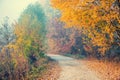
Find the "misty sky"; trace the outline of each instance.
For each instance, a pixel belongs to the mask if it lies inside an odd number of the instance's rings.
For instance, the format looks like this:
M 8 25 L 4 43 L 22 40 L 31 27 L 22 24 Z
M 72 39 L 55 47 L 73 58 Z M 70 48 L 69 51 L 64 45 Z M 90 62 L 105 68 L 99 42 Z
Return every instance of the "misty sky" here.
M 7 16 L 11 19 L 13 20 L 17 20 L 20 15 L 27 6 L 31 3 L 36 3 L 34 2 L 39 1 L 37 0 L 0 0 L 0 21 L 3 17 Z M 41 2 L 41 5 L 44 5 L 46 0 L 39 0 L 40 4 Z

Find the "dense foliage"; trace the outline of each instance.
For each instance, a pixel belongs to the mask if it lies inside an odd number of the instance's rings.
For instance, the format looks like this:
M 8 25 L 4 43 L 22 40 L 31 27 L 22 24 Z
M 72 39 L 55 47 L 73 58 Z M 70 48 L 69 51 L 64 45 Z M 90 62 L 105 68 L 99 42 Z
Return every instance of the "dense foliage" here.
M 83 36 L 80 37 L 82 37 L 82 41 L 86 47 L 87 44 L 87 51 L 90 51 L 89 48 L 91 48 L 95 51 L 92 51 L 92 53 L 103 55 L 106 55 L 110 57 L 116 56 L 120 56 L 120 50 L 119 52 L 120 46 L 120 11 L 120 1 L 118 0 L 74 0 L 51 0 L 52 6 L 61 11 L 61 15 L 60 20 L 66 23 L 65 28 L 74 27 L 80 30 L 81 31 Z
M 22 12 L 19 18 L 15 23 L 11 25 L 9 22 L 9 18 L 7 17 L 2 21 L 4 22 L 0 24 L 0 80 L 32 80 L 37 78 L 40 74 L 46 68 L 48 61 L 46 56 L 45 53 L 62 54 L 67 54 L 67 53 L 75 55 L 76 53 L 79 58 L 81 55 L 85 55 L 82 57 L 95 57 L 99 59 L 106 59 L 111 60 L 120 61 L 120 0 L 50 0 L 46 0 L 46 6 L 44 7 L 39 4 L 40 3 L 31 4 Z
M 7 80 L 16 80 L 29 79 L 33 79 L 37 78 L 40 74 L 41 70 L 42 72 L 45 67 L 46 57 L 45 55 L 44 55 L 46 51 L 45 52 L 46 48 L 45 46 L 46 42 L 45 38 L 46 34 L 46 24 L 45 26 L 46 18 L 44 12 L 40 5 L 37 3 L 33 4 L 30 4 L 24 11 L 21 15 L 18 21 L 14 25 L 10 25 L 8 21 L 8 18 L 5 19 L 3 24 L 0 30 L 1 30 L 0 35 L 0 72 L 0 79 Z
M 73 31 L 73 29 L 65 29 L 63 26 L 65 25 L 57 19 L 59 18 L 53 18 L 55 19 L 50 19 L 49 23 L 48 24 L 48 29 L 47 27 L 48 31 L 47 36 L 49 48 L 48 51 L 49 53 L 58 54 L 63 54 L 68 52 L 72 49 L 70 49 L 71 47 L 74 43 L 74 34 L 75 33 L 71 34 Z

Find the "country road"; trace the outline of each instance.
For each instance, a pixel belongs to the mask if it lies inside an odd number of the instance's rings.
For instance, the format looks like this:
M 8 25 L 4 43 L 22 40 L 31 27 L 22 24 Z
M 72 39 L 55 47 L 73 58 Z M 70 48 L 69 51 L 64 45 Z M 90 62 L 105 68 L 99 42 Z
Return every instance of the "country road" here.
M 62 70 L 60 74 L 60 76 L 58 80 L 103 80 L 101 79 L 100 78 L 96 73 L 95 75 L 95 72 L 90 70 L 82 61 L 78 61 L 72 58 L 71 58 L 64 56 L 51 54 L 47 54 L 48 56 L 57 61 L 58 61 L 59 64 Z

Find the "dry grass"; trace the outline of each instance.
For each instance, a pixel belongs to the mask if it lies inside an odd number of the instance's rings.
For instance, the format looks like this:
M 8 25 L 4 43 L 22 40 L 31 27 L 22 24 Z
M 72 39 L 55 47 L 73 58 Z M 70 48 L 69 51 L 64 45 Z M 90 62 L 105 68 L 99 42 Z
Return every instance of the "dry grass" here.
M 48 62 L 48 66 L 49 66 L 46 71 L 46 72 L 43 73 L 38 80 L 57 80 L 59 76 L 59 74 L 61 70 L 57 62 L 53 61 L 52 60 L 49 64 Z
M 104 61 L 92 60 L 85 60 L 85 64 L 92 70 L 94 70 L 97 74 L 102 75 L 100 76 L 104 79 L 102 80 L 120 80 L 120 62 L 119 64 L 117 63 L 105 61 L 103 62 Z

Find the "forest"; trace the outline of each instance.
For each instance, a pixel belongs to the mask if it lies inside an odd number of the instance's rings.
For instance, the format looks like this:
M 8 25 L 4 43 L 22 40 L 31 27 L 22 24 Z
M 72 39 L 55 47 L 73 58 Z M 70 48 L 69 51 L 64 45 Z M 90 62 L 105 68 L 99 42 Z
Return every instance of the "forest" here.
M 69 0 L 64 1 L 60 0 L 52 0 L 52 4 L 56 9 L 60 10 L 62 15 L 61 15 L 60 19 L 64 24 L 65 29 L 67 29 L 65 32 L 69 32 L 70 31 L 69 28 L 70 29 L 74 30 L 70 32 L 72 37 L 68 37 L 70 38 L 65 40 L 62 42 L 66 41 L 68 42 L 72 40 L 73 40 L 74 44 L 69 45 L 74 49 L 68 50 L 72 52 L 69 53 L 78 53 L 82 54 L 82 53 L 87 56 L 92 56 L 102 58 L 113 58 L 110 60 L 114 60 L 116 55 L 117 58 L 118 56 L 118 60 L 119 62 L 120 50 L 120 12 L 120 4 L 119 0 L 105 0 L 107 1 L 101 0 L 86 0 L 82 1 L 78 0 L 75 1 Z M 62 36 L 62 33 L 65 34 L 64 31 L 62 30 L 61 34 Z M 66 45 L 68 44 L 63 44 Z M 59 32 L 58 34 L 60 34 Z M 69 34 L 68 36 L 70 36 Z M 80 47 L 80 51 L 79 49 Z M 71 39 L 72 38 L 74 39 Z
M 11 24 L 10 19 L 12 18 L 7 15 L 0 21 L 0 80 L 69 80 L 120 80 L 120 0 L 44 0 L 45 2 L 44 6 L 42 6 L 40 0 L 37 1 L 37 2 L 29 4 L 21 13 L 18 19 L 13 21 Z M 83 63 L 87 68 L 83 67 L 83 70 L 80 69 L 75 71 L 75 76 L 70 78 L 68 75 L 74 76 L 71 74 L 66 74 L 71 72 L 75 67 L 82 67 L 82 66 L 75 66 L 80 64 L 77 63 Z M 82 76 L 84 78 L 75 78 L 76 76 L 83 75 L 81 71 L 86 72 L 86 75 L 92 74 L 94 78 Z M 95 76 L 94 72 L 89 72 L 88 68 L 91 69 L 90 71 L 96 71 L 98 75 L 102 75 L 99 78 Z M 61 77 L 62 72 L 67 75 Z M 68 72 L 65 66 L 70 67 Z M 63 67 L 63 62 L 67 61 L 65 65 Z M 74 65 L 71 69 L 71 65 Z M 64 72 L 63 68 L 66 69 Z M 81 73 L 76 73 L 78 71 Z

